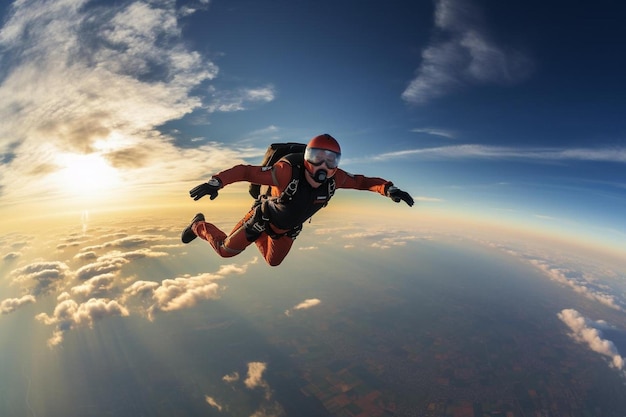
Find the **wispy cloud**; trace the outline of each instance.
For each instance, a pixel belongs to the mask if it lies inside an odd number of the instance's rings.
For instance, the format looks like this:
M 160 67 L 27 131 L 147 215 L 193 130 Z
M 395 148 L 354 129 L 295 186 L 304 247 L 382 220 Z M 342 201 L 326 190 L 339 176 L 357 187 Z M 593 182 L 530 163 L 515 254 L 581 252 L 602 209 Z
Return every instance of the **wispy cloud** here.
M 411 130 L 411 132 L 428 135 L 441 137 L 449 139 L 453 139 L 455 138 L 455 134 L 447 130 L 432 128 L 416 128 Z
M 354 240 L 364 242 L 368 242 L 370 246 L 379 249 L 388 249 L 399 246 L 405 246 L 407 242 L 417 240 L 417 236 L 412 235 L 402 231 L 396 231 L 392 230 L 384 231 L 371 229 L 373 230 L 353 232 L 355 233 L 344 233 L 343 238 L 350 240 Z
M 490 37 L 485 29 L 485 24 L 481 11 L 469 1 L 461 0 L 435 0 L 435 32 L 432 42 L 422 51 L 422 61 L 415 77 L 403 93 L 401 98 L 411 103 L 422 104 L 468 85 L 477 84 L 512 84 L 524 79 L 533 71 L 533 61 L 523 53 L 498 42 Z
M 213 101 L 207 105 L 207 110 L 210 112 L 230 112 L 246 110 L 249 104 L 258 103 L 270 102 L 274 100 L 276 94 L 274 86 L 270 85 L 261 88 L 243 89 L 239 89 L 235 91 L 223 91 L 215 92 L 213 96 Z
M 433 197 L 419 196 L 415 196 L 414 199 L 415 201 L 429 203 L 438 203 L 446 201 L 440 198 Z
M 626 163 L 626 148 L 617 147 L 613 148 L 532 148 L 496 146 L 474 144 L 459 145 L 403 150 L 376 155 L 369 159 L 374 160 L 389 160 L 401 158 L 419 157 L 430 158 L 464 159 L 522 160 L 533 161 L 590 161 Z

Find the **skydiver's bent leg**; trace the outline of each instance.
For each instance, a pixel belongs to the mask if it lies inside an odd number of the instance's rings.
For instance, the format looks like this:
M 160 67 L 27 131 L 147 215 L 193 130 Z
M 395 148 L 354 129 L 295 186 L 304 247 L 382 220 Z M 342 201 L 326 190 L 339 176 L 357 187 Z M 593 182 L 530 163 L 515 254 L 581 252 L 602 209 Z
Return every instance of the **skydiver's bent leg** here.
M 227 235 L 221 230 L 213 224 L 203 221 L 199 221 L 193 224 L 192 228 L 194 233 L 199 237 L 209 242 L 217 254 L 224 258 L 235 256 L 244 251 L 252 242 L 247 239 L 246 236 L 244 224 L 254 213 L 249 212 L 234 228 L 230 235 Z
M 276 266 L 280 264 L 289 252 L 293 244 L 296 235 L 284 235 L 272 238 L 265 232 L 266 222 L 263 217 L 259 206 L 254 206 L 233 229 L 229 236 L 214 225 L 205 221 L 203 217 L 199 219 L 194 218 L 195 222 L 191 225 L 191 229 L 195 235 L 209 242 L 217 254 L 224 258 L 236 256 L 245 250 L 252 242 L 256 242 L 256 245 L 266 261 L 271 266 Z
M 203 221 L 199 221 L 194 224 L 193 229 L 197 236 L 204 240 L 208 241 L 215 251 L 218 254 L 222 257 L 231 257 L 237 255 L 243 251 L 250 243 L 244 240 L 242 243 L 237 237 L 243 233 L 236 233 L 230 236 L 227 235 L 213 224 Z
M 260 238 L 256 240 L 256 245 L 266 261 L 271 266 L 277 266 L 282 262 L 289 252 L 294 242 L 294 238 L 287 236 L 282 236 L 278 238 L 272 238 L 264 233 Z

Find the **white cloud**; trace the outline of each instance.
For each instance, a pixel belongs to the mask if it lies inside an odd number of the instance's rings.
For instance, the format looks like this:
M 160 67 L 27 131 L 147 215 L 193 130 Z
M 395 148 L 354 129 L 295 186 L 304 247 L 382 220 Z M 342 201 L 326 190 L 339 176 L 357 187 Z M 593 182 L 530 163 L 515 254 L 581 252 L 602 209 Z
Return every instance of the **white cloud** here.
M 244 381 L 245 386 L 250 389 L 261 388 L 269 388 L 267 384 L 263 379 L 263 374 L 267 368 L 267 364 L 263 362 L 249 362 L 248 365 L 248 369 L 246 378 Z
M 35 303 L 36 301 L 35 297 L 31 295 L 25 295 L 20 298 L 10 298 L 3 300 L 0 304 L 0 314 L 8 314 L 14 311 L 22 306 L 26 304 Z
M 199 2 L 194 4 L 189 4 L 181 6 L 179 10 L 179 15 L 183 17 L 189 16 L 199 11 L 206 10 L 210 4 L 210 0 L 199 0 Z
M 449 131 L 441 129 L 429 128 L 416 128 L 411 130 L 411 132 L 424 134 L 434 136 L 443 137 L 449 139 L 454 139 L 455 135 Z
M 604 321 L 593 321 L 583 316 L 577 311 L 573 309 L 564 309 L 557 315 L 572 331 L 571 335 L 576 341 L 587 344 L 590 349 L 609 358 L 611 366 L 619 370 L 624 370 L 624 359 L 620 354 L 613 342 L 603 337 L 602 329 L 606 329 L 610 326 Z
M 101 243 L 103 244 L 84 247 L 81 251 L 92 251 L 107 248 L 119 248 L 128 249 L 145 246 L 149 243 L 162 241 L 166 237 L 162 235 L 143 235 L 137 234 L 129 236 L 124 234 L 116 234 L 111 237 L 116 237 L 115 239 Z M 105 236 L 100 238 L 106 238 Z
M 207 395 L 205 395 L 205 401 L 212 407 L 216 409 L 221 412 L 223 409 L 222 405 L 219 404 L 214 398 Z
M 81 295 L 86 296 L 105 292 L 111 289 L 114 284 L 115 274 L 111 273 L 107 273 L 105 274 L 101 274 L 89 279 L 82 284 L 72 287 L 71 290 L 72 293 Z
M 437 0 L 435 6 L 435 26 L 438 31 L 432 42 L 422 51 L 422 62 L 415 77 L 403 93 L 401 98 L 411 103 L 422 104 L 470 84 L 487 83 L 508 84 L 517 82 L 527 77 L 533 68 L 532 61 L 522 53 L 513 49 L 500 45 L 486 34 L 481 13 L 470 1 L 456 0 Z
M 51 347 L 58 345 L 63 341 L 64 334 L 70 330 L 81 327 L 93 327 L 94 322 L 110 316 L 128 316 L 129 312 L 126 307 L 113 300 L 92 298 L 85 302 L 80 304 L 73 300 L 65 293 L 51 315 L 44 313 L 37 315 L 36 319 L 47 325 L 51 325 L 56 326 L 53 335 L 48 341 L 48 345 Z
M 94 251 L 90 250 L 86 252 L 81 252 L 75 256 L 76 259 L 89 260 L 96 258 L 96 260 L 77 269 L 75 275 L 78 280 L 87 280 L 99 275 L 119 272 L 124 265 L 128 264 L 134 260 L 146 258 L 155 258 L 168 256 L 169 253 L 153 251 L 147 248 L 140 248 L 135 250 L 126 252 L 116 251 L 109 252 L 97 258 Z M 153 239 L 138 239 L 132 240 L 132 246 L 145 244 Z M 100 247 L 116 246 L 114 245 L 104 244 Z M 90 249 L 96 248 L 91 245 Z
M 58 261 L 42 261 L 38 262 L 34 262 L 23 267 L 13 270 L 10 275 L 13 277 L 13 281 L 24 284 L 32 283 L 34 280 L 34 287 L 30 290 L 34 295 L 46 294 L 56 289 L 64 279 L 70 275 L 70 269 L 64 262 Z
M 362 231 L 351 233 L 347 233 L 342 236 L 346 239 L 355 240 L 362 242 L 372 242 L 368 244 L 372 247 L 380 249 L 389 249 L 395 246 L 405 246 L 408 241 L 417 240 L 417 237 L 412 235 L 407 235 L 406 232 L 392 230 L 382 231 L 371 229 L 373 230 Z
M 537 259 L 532 259 L 528 261 L 547 275 L 551 279 L 559 283 L 566 285 L 578 293 L 592 300 L 597 301 L 609 307 L 619 311 L 625 311 L 619 304 L 618 299 L 614 296 L 605 292 L 594 286 L 579 274 L 574 274 L 571 270 L 564 268 L 560 268 L 549 264 L 548 262 Z
M 144 281 L 140 280 L 135 282 L 124 290 L 124 293 L 130 296 L 146 295 L 147 294 L 151 296 L 156 288 L 160 286 L 159 282 L 149 281 Z
M 316 298 L 312 298 L 314 299 L 307 299 L 293 307 L 291 310 L 287 310 L 285 311 L 285 315 L 290 316 L 293 309 L 294 310 L 303 310 L 312 308 L 319 305 L 322 301 Z
M 104 258 L 100 258 L 95 262 L 83 266 L 78 269 L 75 274 L 77 279 L 83 281 L 104 274 L 115 273 L 121 270 L 122 266 L 129 263 L 129 261 L 122 257 L 106 257 Z
M 244 384 L 247 388 L 252 390 L 260 388 L 264 390 L 264 402 L 262 402 L 258 408 L 250 417 L 275 417 L 284 416 L 285 412 L 281 405 L 272 399 L 272 392 L 268 383 L 263 379 L 263 375 L 267 368 L 267 364 L 263 362 L 249 362 L 247 374 Z
M 240 377 L 238 372 L 234 372 L 234 373 L 226 375 L 222 378 L 223 381 L 227 383 L 233 383 L 239 380 Z
M 259 258 L 253 258 L 250 262 L 242 265 L 222 265 L 217 273 L 204 273 L 193 276 L 185 276 L 164 280 L 159 283 L 151 281 L 136 281 L 124 290 L 125 299 L 131 296 L 149 296 L 152 303 L 147 309 L 148 317 L 153 320 L 157 312 L 169 312 L 193 307 L 199 302 L 204 300 L 217 299 L 221 296 L 222 287 L 216 282 L 232 274 L 245 274 L 249 266 L 256 263 Z
M 151 310 L 151 315 L 155 311 L 174 311 L 195 306 L 201 300 L 215 299 L 219 298 L 219 292 L 220 286 L 214 281 L 220 277 L 211 274 L 202 274 L 196 277 L 168 279 L 163 280 L 160 286 L 154 289 L 153 297 L 155 302 Z
M 276 94 L 274 86 L 269 85 L 264 87 L 248 89 L 240 89 L 232 92 L 222 91 L 214 93 L 213 101 L 206 107 L 209 112 L 230 112 L 246 110 L 249 103 L 259 103 L 270 102 L 274 100 Z
M 258 257 L 253 257 L 243 264 L 221 264 L 215 273 L 202 273 L 195 275 L 186 275 L 160 281 L 153 280 L 174 267 L 165 259 L 157 265 L 150 259 L 167 257 L 168 253 L 153 250 L 167 246 L 160 243 L 172 239 L 173 230 L 166 230 L 161 226 L 148 227 L 153 232 L 159 230 L 165 234 L 137 234 L 132 232 L 149 231 L 144 222 L 137 224 L 129 223 L 128 219 L 122 219 L 124 233 L 119 230 L 115 224 L 95 230 L 92 236 L 82 235 L 70 235 L 65 240 L 53 235 L 42 243 L 47 249 L 53 241 L 78 242 L 76 249 L 80 256 L 73 256 L 69 264 L 59 261 L 38 261 L 16 268 L 9 273 L 10 283 L 23 287 L 24 297 L 0 299 L 0 314 L 8 314 L 29 303 L 34 303 L 39 294 L 56 296 L 56 306 L 52 313 L 46 311 L 36 315 L 37 320 L 54 328 L 52 336 L 48 342 L 51 347 L 62 343 L 66 332 L 73 329 L 93 326 L 95 322 L 106 317 L 136 314 L 153 319 L 156 312 L 169 312 L 191 307 L 202 301 L 220 297 L 224 287 L 218 282 L 230 276 L 247 274 L 249 266 L 258 263 Z M 13 238 L 0 242 L 3 248 L 14 244 Z M 106 241 L 98 245 L 87 246 L 94 241 Z M 99 250 L 111 250 L 100 256 L 96 255 Z M 137 260 L 141 260 L 141 267 L 132 267 Z M 125 267 L 130 267 L 131 275 L 125 274 Z M 93 249 L 84 252 L 82 245 Z M 180 230 L 176 230 L 177 242 Z M 131 249 L 123 251 L 111 248 Z
M 414 199 L 415 201 L 429 203 L 439 203 L 445 201 L 445 200 L 439 198 L 433 197 L 419 196 L 415 196 Z
M 295 310 L 308 309 L 318 305 L 321 303 L 321 300 L 315 298 L 313 299 L 308 299 L 300 303 L 293 308 Z

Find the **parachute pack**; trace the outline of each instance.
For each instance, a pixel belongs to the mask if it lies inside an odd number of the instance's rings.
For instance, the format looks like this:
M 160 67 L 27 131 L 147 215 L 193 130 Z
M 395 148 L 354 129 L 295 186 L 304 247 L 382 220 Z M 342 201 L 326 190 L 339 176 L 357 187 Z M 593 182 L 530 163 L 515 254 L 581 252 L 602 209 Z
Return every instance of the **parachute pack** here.
M 306 148 L 306 144 L 294 142 L 288 142 L 286 143 L 272 143 L 267 149 L 261 164 L 263 166 L 271 167 L 282 158 L 287 155 L 295 153 L 304 153 Z M 252 183 L 249 186 L 249 193 L 253 198 L 257 199 L 261 193 L 261 185 Z

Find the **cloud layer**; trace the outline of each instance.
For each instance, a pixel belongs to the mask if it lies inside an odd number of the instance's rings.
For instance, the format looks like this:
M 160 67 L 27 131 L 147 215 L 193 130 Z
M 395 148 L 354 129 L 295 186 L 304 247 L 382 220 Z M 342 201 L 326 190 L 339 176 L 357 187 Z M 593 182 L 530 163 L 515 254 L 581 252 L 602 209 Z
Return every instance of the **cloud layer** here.
M 156 265 L 161 265 L 181 254 L 183 247 L 179 240 L 179 229 L 162 227 L 152 228 L 160 233 L 142 233 L 144 226 L 129 224 L 124 230 L 115 228 L 95 228 L 82 234 L 70 233 L 67 237 L 48 235 L 49 242 L 60 241 L 55 257 L 66 260 L 34 260 L 15 267 L 8 273 L 10 287 L 25 295 L 9 297 L 0 301 L 0 314 L 6 315 L 46 297 L 56 297 L 56 304 L 52 311 L 40 311 L 35 315 L 38 322 L 53 329 L 47 344 L 51 347 L 60 345 L 68 332 L 77 329 L 93 327 L 99 321 L 112 317 L 139 316 L 154 320 L 156 315 L 193 307 L 203 301 L 219 298 L 225 288 L 220 282 L 229 276 L 245 274 L 249 266 L 257 262 L 257 258 L 253 258 L 243 265 L 226 264 L 221 266 L 213 273 L 186 274 L 158 279 L 162 274 Z M 4 260 L 10 268 L 12 260 Z M 21 240 L 20 247 L 28 249 Z

